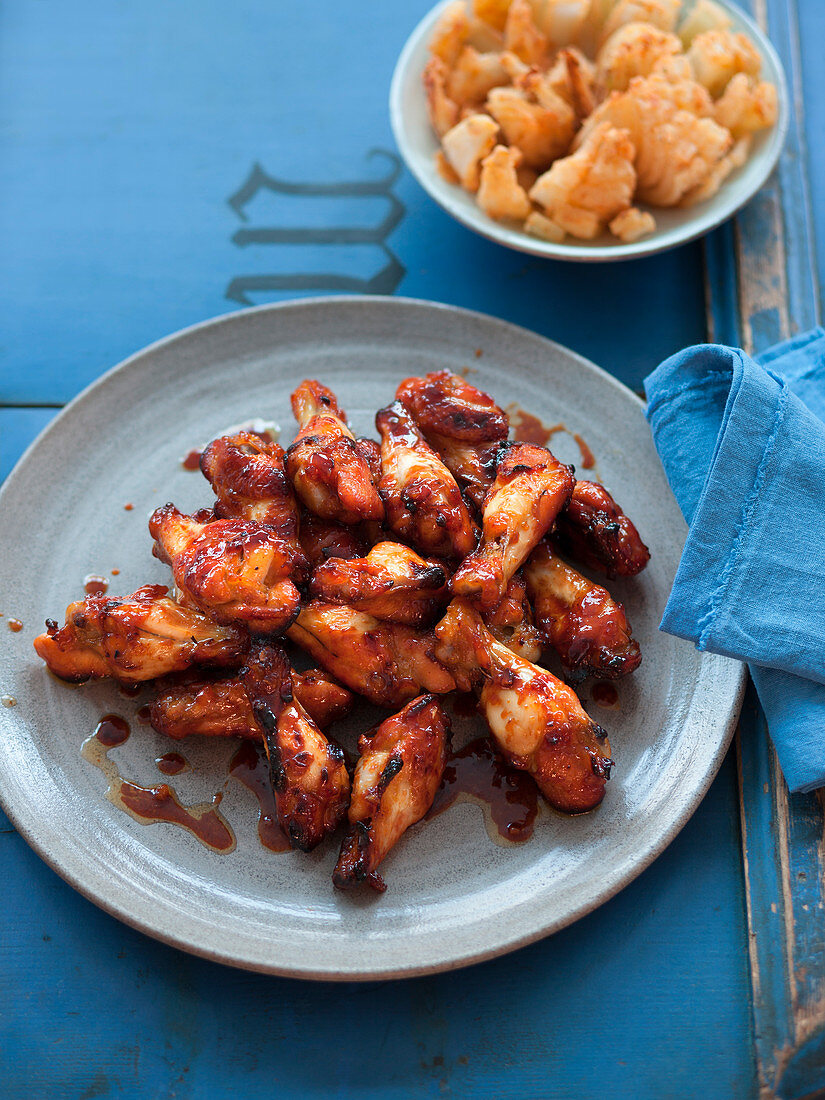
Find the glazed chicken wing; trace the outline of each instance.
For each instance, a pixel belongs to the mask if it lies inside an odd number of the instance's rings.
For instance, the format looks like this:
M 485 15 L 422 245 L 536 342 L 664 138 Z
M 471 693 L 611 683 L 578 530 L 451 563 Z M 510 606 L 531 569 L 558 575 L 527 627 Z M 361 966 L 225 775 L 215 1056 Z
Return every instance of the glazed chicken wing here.
M 527 593 L 527 587 L 521 570 L 511 578 L 501 603 L 484 616 L 485 625 L 493 636 L 521 657 L 534 662 L 540 658 L 542 651 L 542 638 L 534 623 L 533 611 Z
M 477 611 L 466 601 L 454 600 L 436 630 L 438 658 L 453 670 L 460 688 L 477 690 L 483 711 L 498 746 L 510 764 L 531 774 L 551 806 L 571 814 L 594 809 L 602 800 L 612 764 L 605 732 L 588 717 L 573 690 L 544 669 L 521 658 L 493 638 L 486 629 Z
M 248 696 L 239 676 L 219 679 L 192 679 L 164 684 L 150 707 L 150 721 L 155 730 L 177 740 L 193 735 L 246 738 L 261 741 L 264 734 L 254 716 Z M 303 673 L 291 672 L 294 696 L 317 726 L 322 729 L 346 715 L 354 704 L 354 696 L 320 670 L 312 669 Z
M 461 559 L 476 546 L 477 532 L 457 484 L 451 473 L 429 445 L 399 400 L 376 414 L 376 424 L 382 437 L 381 458 L 383 474 L 379 487 L 386 509 L 387 522 L 392 530 L 415 545 L 422 553 Z
M 547 641 L 560 656 L 568 680 L 576 682 L 592 675 L 613 679 L 618 679 L 634 671 L 642 661 L 638 643 L 634 641 L 623 607 L 603 588 L 579 574 L 556 555 L 547 543 L 542 543 L 534 551 L 525 567 L 524 574 L 535 611 L 536 622 Z
M 368 542 L 358 527 L 348 526 L 323 519 L 305 510 L 302 514 L 299 535 L 304 554 L 312 570 L 331 558 L 361 558 L 368 552 Z
M 316 381 L 306 379 L 292 394 L 292 408 L 301 430 L 287 452 L 286 469 L 297 495 L 305 506 L 320 517 L 348 524 L 355 524 L 368 519 L 381 520 L 384 514 L 382 501 L 373 482 L 369 464 L 346 422 L 346 417 L 331 390 Z
M 496 478 L 484 507 L 482 540 L 477 550 L 464 561 L 452 578 L 450 586 L 453 595 L 473 599 L 485 611 L 492 610 L 502 599 L 510 579 L 551 526 L 572 492 L 574 481 L 571 469 L 560 463 L 546 448 L 526 443 L 513 443 L 500 448 Z
M 495 478 L 495 460 L 499 447 L 507 438 L 509 427 L 507 414 L 486 394 L 469 383 L 462 377 L 445 370 L 407 379 L 399 385 L 396 395 L 411 415 L 427 441 L 440 456 L 468 498 L 481 511 L 485 497 Z
M 378 706 L 399 707 L 424 690 L 438 694 L 447 693 L 456 687 L 452 675 L 434 658 L 434 635 L 401 624 L 381 622 L 369 614 L 347 607 L 314 601 L 304 607 L 288 631 L 288 636 L 340 681 Z
M 409 827 L 422 819 L 432 805 L 443 775 L 449 745 L 450 721 L 433 695 L 423 695 L 413 701 L 397 714 L 384 721 L 373 733 L 362 736 L 359 742 L 360 759 L 356 767 L 348 816 L 350 824 L 333 876 L 334 885 L 340 889 L 349 889 L 365 881 L 376 890 L 383 891 L 386 886 L 375 869 Z
M 112 677 L 124 683 L 144 681 L 185 669 L 196 663 L 223 666 L 237 665 L 243 659 L 248 643 L 246 632 L 231 626 L 218 625 L 199 612 L 182 607 L 168 597 L 166 586 L 146 585 L 127 597 L 90 596 L 67 607 L 65 625 L 60 629 L 52 619 L 47 621 L 47 631 L 35 639 L 34 648 L 55 675 L 69 682 L 82 682 L 91 678 Z
M 412 625 L 430 623 L 446 602 L 447 573 L 441 564 L 423 559 L 410 548 L 394 542 L 380 542 L 364 558 L 348 559 L 331 559 L 316 569 L 313 575 L 310 590 L 312 596 L 327 603 L 345 604 L 357 610 L 366 612 L 381 620 Z
M 350 782 L 342 749 L 324 736 L 294 696 L 289 660 L 283 649 L 264 645 L 253 649 L 240 677 L 249 698 L 255 718 L 263 730 L 279 824 L 293 846 L 303 851 L 310 851 L 335 829 L 344 817 L 349 802 Z
M 587 481 L 577 481 L 567 506 L 558 518 L 553 535 L 562 550 L 588 567 L 604 572 L 608 577 L 633 576 L 645 568 L 650 556 L 635 527 L 603 486 Z
M 278 444 L 254 432 L 242 431 L 230 436 L 224 436 L 212 441 L 203 452 L 199 466 L 218 497 L 215 507 L 215 518 L 246 520 L 266 525 L 275 529 L 294 554 L 296 574 L 301 575 L 306 569 L 306 562 L 298 539 L 299 513 L 291 485 L 286 475 L 284 451 Z
M 171 565 L 177 587 L 192 604 L 206 612 L 219 622 L 240 622 L 253 631 L 265 633 L 281 631 L 293 620 L 300 606 L 300 594 L 289 577 L 294 561 L 294 551 L 273 527 L 238 519 L 222 520 L 203 524 L 183 514 L 171 503 L 154 511 L 149 522 L 150 532 L 155 540 L 154 555 Z

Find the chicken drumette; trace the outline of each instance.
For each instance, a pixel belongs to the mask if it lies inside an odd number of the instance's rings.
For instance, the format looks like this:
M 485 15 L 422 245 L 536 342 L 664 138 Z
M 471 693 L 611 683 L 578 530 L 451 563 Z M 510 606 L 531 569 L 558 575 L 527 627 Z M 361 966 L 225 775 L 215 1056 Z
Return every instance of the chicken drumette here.
M 171 503 L 154 511 L 149 522 L 150 532 L 156 541 L 154 551 L 157 557 L 171 566 L 177 587 L 185 599 L 220 622 L 240 622 L 253 631 L 265 633 L 281 631 L 294 619 L 300 606 L 300 593 L 290 578 L 295 553 L 274 528 L 259 523 L 233 519 L 203 523 L 183 514 Z
M 572 492 L 574 481 L 571 469 L 561 463 L 545 448 L 528 443 L 513 443 L 502 445 L 498 456 L 496 479 L 485 501 L 482 540 L 477 550 L 466 558 L 452 578 L 450 585 L 453 595 L 473 599 L 483 611 L 491 611 L 502 600 L 510 580 L 551 526 Z
M 326 738 L 294 696 L 289 660 L 282 648 L 261 645 L 254 648 L 240 675 L 256 720 L 263 730 L 279 824 L 293 846 L 309 852 L 336 828 L 345 815 L 349 801 L 350 783 L 342 748 Z
M 454 672 L 458 686 L 465 690 L 474 689 L 479 695 L 481 706 L 498 747 L 513 766 L 531 774 L 545 797 L 555 808 L 572 814 L 591 810 L 602 801 L 612 762 L 605 732 L 587 716 L 574 692 L 546 670 L 521 658 L 500 643 L 487 631 L 477 611 L 464 600 L 454 600 L 436 629 L 438 658 Z
M 386 509 L 386 520 L 389 527 L 423 553 L 459 559 L 467 555 L 476 545 L 478 534 L 454 477 L 429 445 L 399 400 L 376 414 L 376 425 L 382 437 L 381 450 L 382 476 L 379 487 Z
M 177 740 L 193 735 L 248 738 L 259 741 L 263 740 L 263 731 L 255 718 L 249 698 L 238 675 L 232 677 L 215 679 L 187 679 L 162 684 L 150 707 L 150 721 L 155 730 Z M 320 670 L 313 669 L 303 673 L 291 672 L 294 697 L 321 730 L 350 712 L 355 697 Z
M 314 380 L 305 380 L 292 394 L 292 408 L 300 429 L 296 438 L 287 451 L 286 468 L 297 495 L 306 507 L 320 517 L 347 524 L 356 524 L 364 520 L 382 520 L 384 515 L 384 507 L 372 478 L 369 455 L 356 441 L 346 422 L 346 417 L 331 390 Z
M 167 596 L 167 587 L 147 584 L 128 597 L 90 596 L 67 607 L 65 625 L 61 628 L 52 620 L 47 621 L 47 631 L 35 639 L 34 648 L 55 675 L 70 682 L 81 682 L 91 678 L 112 677 L 124 683 L 144 681 L 186 669 L 195 663 L 227 667 L 241 663 L 249 641 L 246 632 L 231 626 L 219 625 L 198 611 L 183 607 Z
M 579 574 L 554 553 L 546 541 L 536 548 L 523 571 L 534 607 L 536 623 L 546 640 L 558 654 L 569 680 L 578 681 L 592 675 L 615 679 L 633 672 L 642 661 L 638 643 L 634 640 L 622 605 L 613 599 L 607 590 Z
M 443 775 L 449 745 L 450 721 L 433 695 L 423 695 L 413 701 L 397 714 L 384 721 L 374 732 L 362 736 L 359 741 L 360 758 L 356 767 L 348 816 L 350 824 L 333 876 L 334 885 L 340 889 L 349 889 L 365 881 L 380 892 L 387 888 L 375 869 L 406 830 L 424 817 L 432 805 Z
M 454 689 L 455 682 L 452 676 L 434 657 L 435 638 L 431 632 L 418 631 L 406 625 L 383 622 L 366 613 L 344 606 L 313 601 L 304 607 L 288 631 L 289 638 L 309 653 L 314 660 L 348 687 L 378 706 L 399 707 L 424 690 L 441 695 Z
M 410 548 L 395 542 L 380 542 L 363 558 L 331 559 L 314 571 L 310 591 L 312 596 L 327 603 L 344 604 L 385 621 L 414 625 L 431 623 L 446 602 L 447 574 L 442 564 L 422 558 Z
M 646 567 L 650 555 L 634 525 L 603 486 L 589 481 L 577 481 L 567 506 L 558 519 L 552 536 L 563 551 L 590 568 L 596 569 L 610 577 L 634 576 Z

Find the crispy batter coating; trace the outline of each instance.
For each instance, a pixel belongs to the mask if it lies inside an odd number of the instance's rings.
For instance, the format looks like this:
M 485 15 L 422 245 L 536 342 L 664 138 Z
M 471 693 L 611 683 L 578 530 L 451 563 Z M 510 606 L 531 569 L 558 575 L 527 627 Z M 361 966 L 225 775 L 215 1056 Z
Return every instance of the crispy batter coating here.
M 524 660 L 500 643 L 486 629 L 478 613 L 465 601 L 455 599 L 437 628 L 439 658 L 452 669 L 460 686 L 474 688 L 496 743 L 510 764 L 531 774 L 545 797 L 555 808 L 572 814 L 594 809 L 603 799 L 612 763 L 605 732 L 587 716 L 573 690 L 544 669 Z
M 259 741 L 263 739 L 263 731 L 254 716 L 249 698 L 239 677 L 233 676 L 218 679 L 172 678 L 159 686 L 159 691 L 150 707 L 150 721 L 155 730 L 177 740 L 193 735 L 248 738 Z M 302 673 L 292 672 L 294 696 L 317 726 L 323 729 L 348 714 L 354 703 L 354 695 L 320 670 L 312 668 Z
M 232 626 L 218 625 L 200 612 L 182 607 L 167 596 L 167 587 L 147 584 L 127 597 L 89 596 L 68 606 L 65 626 L 60 628 L 51 620 L 47 621 L 47 631 L 34 639 L 34 648 L 55 675 L 69 682 L 82 682 L 91 678 L 112 677 L 124 683 L 145 681 L 199 664 L 222 666 L 237 665 L 243 659 L 248 643 L 247 633 Z
M 380 620 L 415 625 L 432 623 L 447 600 L 447 572 L 442 564 L 422 558 L 412 549 L 399 543 L 385 541 L 375 545 L 363 559 L 332 559 L 317 568 L 312 578 L 310 595 L 323 602 L 347 605 L 357 610 L 367 612 Z
M 508 10 L 512 0 L 472 0 L 471 9 L 476 18 L 483 21 L 498 31 L 503 31 L 506 22 Z
M 594 129 L 576 152 L 555 162 L 549 170 L 540 177 L 530 192 L 530 198 L 541 205 L 552 220 L 572 235 L 584 239 L 593 239 L 621 211 L 630 207 L 636 183 L 636 173 L 633 166 L 635 150 L 628 131 L 613 128 L 608 122 Z
M 434 659 L 434 635 L 400 624 L 382 622 L 369 614 L 344 606 L 313 601 L 304 607 L 288 632 L 289 638 L 310 654 L 314 660 L 349 688 L 378 706 L 399 707 L 424 690 L 438 694 L 454 690 L 455 683 L 450 673 Z
M 454 66 L 450 71 L 446 83 L 446 95 L 460 109 L 471 105 L 477 110 L 491 89 L 509 83 L 509 76 L 501 61 L 501 54 L 497 52 L 481 52 L 471 45 L 467 45 L 463 49 Z
M 714 118 L 722 126 L 729 129 L 735 139 L 739 139 L 745 136 L 774 125 L 778 116 L 778 96 L 775 86 L 767 82 L 757 82 L 743 73 L 738 73 L 731 78 L 724 92 L 714 105 Z
M 504 29 L 504 48 L 519 58 L 526 64 L 532 66 L 542 66 L 546 63 L 549 43 L 547 38 L 535 24 L 533 8 L 529 0 L 512 0 L 508 9 Z
M 489 115 L 473 113 L 459 122 L 442 137 L 442 148 L 447 161 L 456 174 L 462 186 L 468 191 L 475 192 L 478 188 L 480 177 L 480 164 L 495 145 L 498 126 Z
M 695 38 L 709 30 L 726 30 L 732 26 L 732 19 L 720 6 L 711 0 L 698 0 L 678 28 L 678 33 L 686 50 L 689 48 Z
M 741 33 L 735 33 L 727 29 L 713 29 L 697 35 L 692 41 L 687 53 L 696 81 L 706 88 L 712 97 L 716 98 L 722 94 L 731 78 L 739 72 L 755 78 L 761 71 L 762 62 L 760 54 L 748 37 Z
M 429 59 L 423 73 L 423 78 L 428 114 L 433 129 L 441 139 L 459 120 L 459 106 L 450 96 L 446 88 L 450 69 L 440 57 L 434 56 Z
M 292 408 L 300 429 L 287 454 L 286 469 L 297 495 L 306 508 L 323 518 L 346 524 L 356 524 L 363 520 L 383 518 L 383 506 L 372 479 L 368 462 L 346 423 L 346 415 L 331 390 L 314 380 L 305 380 L 292 394 Z
M 497 87 L 488 94 L 486 108 L 499 125 L 508 145 L 519 147 L 526 165 L 542 171 L 568 151 L 576 128 L 576 117 L 571 106 L 547 86 L 542 103 L 534 101 L 526 91 L 517 87 Z M 493 147 L 493 141 L 483 155 L 487 154 Z M 551 92 L 555 99 L 550 99 Z
M 302 577 L 308 567 L 298 540 L 299 520 L 298 508 L 285 468 L 285 454 L 280 445 L 256 433 L 245 431 L 213 440 L 205 449 L 199 466 L 218 497 L 214 510 L 216 518 L 249 520 L 272 527 L 292 549 L 295 557 L 295 574 Z
M 647 22 L 629 22 L 619 26 L 609 37 L 599 52 L 596 63 L 596 95 L 601 100 L 610 92 L 627 90 L 633 77 L 648 76 L 659 62 L 683 52 L 682 43 L 676 35 L 659 29 Z
M 452 558 L 462 558 L 475 547 L 478 534 L 453 475 L 429 445 L 402 403 L 398 400 L 376 414 L 376 424 L 381 436 L 381 462 L 383 475 L 378 486 L 385 505 L 387 526 L 422 552 Z
M 569 498 L 574 486 L 574 479 L 570 468 L 560 463 L 546 448 L 526 443 L 513 443 L 502 446 L 499 455 L 496 478 L 484 507 L 482 540 L 477 550 L 466 558 L 450 581 L 451 594 L 475 600 L 482 610 L 490 611 L 502 600 L 510 580 L 551 526 Z
M 648 211 L 642 211 L 635 207 L 630 207 L 616 215 L 609 223 L 609 228 L 612 234 L 626 243 L 631 243 L 655 231 L 656 227 L 655 217 Z
M 429 443 L 438 453 L 466 495 L 479 510 L 495 477 L 495 461 L 500 444 L 508 438 L 509 422 L 506 413 L 485 393 L 479 390 L 459 375 L 445 370 L 403 380 L 395 394 L 411 415 Z
M 645 568 L 651 556 L 634 525 L 603 486 L 589 481 L 576 481 L 571 498 L 556 523 L 553 534 L 554 539 L 566 553 L 587 566 L 605 573 L 608 577 L 633 576 Z
M 559 51 L 552 66 L 546 75 L 546 81 L 549 87 L 572 107 L 577 118 L 582 119 L 588 116 L 595 107 L 595 67 L 581 51 L 571 46 Z
M 499 145 L 482 161 L 480 181 L 477 197 L 478 205 L 487 215 L 496 220 L 506 219 L 523 221 L 531 211 L 531 204 L 526 192 L 518 183 L 517 170 L 523 154 L 517 149 Z
M 154 555 L 171 566 L 178 589 L 192 605 L 207 613 L 218 622 L 244 624 L 251 630 L 264 633 L 281 631 L 294 619 L 300 605 L 300 593 L 290 578 L 295 558 L 294 550 L 273 527 L 237 519 L 219 520 L 203 524 L 182 513 L 172 504 L 165 504 L 150 516 L 149 530 L 155 540 Z
M 671 32 L 675 30 L 682 4 L 680 0 L 618 0 L 607 17 L 602 28 L 602 41 L 606 40 L 620 28 L 631 23 L 641 23 L 648 24 L 661 31 Z
M 310 851 L 335 830 L 344 817 L 349 803 L 350 783 L 343 750 L 321 732 L 295 697 L 289 660 L 283 649 L 263 645 L 254 647 L 240 677 L 250 701 L 255 718 L 263 730 L 279 824 L 293 846 L 303 851 Z
M 443 12 L 436 25 L 429 43 L 429 52 L 451 67 L 455 64 L 470 32 L 470 22 L 465 3 L 461 0 L 454 0 Z
M 382 892 L 386 887 L 376 868 L 409 827 L 421 820 L 431 807 L 441 782 L 447 758 L 451 722 L 433 695 L 422 695 L 359 740 L 360 758 L 356 767 L 348 816 L 350 824 L 333 876 L 333 884 L 340 889 L 350 889 L 363 882 Z
M 641 662 L 641 653 L 638 643 L 632 639 L 632 633 L 623 608 L 605 589 L 579 574 L 554 553 L 546 541 L 535 549 L 523 571 L 528 590 L 534 606 L 536 623 L 547 641 L 559 655 L 568 681 L 576 682 L 591 676 L 618 679 L 634 671 Z

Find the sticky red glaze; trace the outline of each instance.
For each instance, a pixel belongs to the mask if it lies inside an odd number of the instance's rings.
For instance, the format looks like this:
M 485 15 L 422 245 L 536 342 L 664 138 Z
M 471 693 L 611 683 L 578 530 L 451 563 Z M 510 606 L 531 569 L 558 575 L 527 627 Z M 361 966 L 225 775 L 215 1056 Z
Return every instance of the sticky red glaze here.
M 181 461 L 181 466 L 188 471 L 196 471 L 200 469 L 201 451 L 193 448 Z
M 428 817 L 434 817 L 450 808 L 462 794 L 484 803 L 489 807 L 490 817 L 500 836 L 510 842 L 523 843 L 532 836 L 538 808 L 539 789 L 529 776 L 508 766 L 487 737 L 479 737 L 449 756 L 443 778 Z
M 89 595 L 102 595 L 106 593 L 108 589 L 108 580 L 100 575 L 88 574 L 84 579 L 84 590 Z
M 132 503 L 127 503 L 123 505 L 124 509 L 124 510 L 129 511 L 133 510 L 134 506 Z
M 537 417 L 518 407 L 508 408 L 512 419 L 511 422 L 513 426 L 513 436 L 515 441 L 530 443 L 543 446 L 547 446 L 554 434 L 565 430 L 565 425 L 561 423 L 548 427 Z
M 290 843 L 278 822 L 275 798 L 270 777 L 268 764 L 263 748 L 251 741 L 243 741 L 229 764 L 229 775 L 237 779 L 253 793 L 259 803 L 258 836 L 262 845 L 273 852 L 284 852 L 290 850 Z
M 614 685 L 606 682 L 597 682 L 592 689 L 592 699 L 598 705 L 606 707 L 614 707 L 618 702 L 618 691 Z
M 230 851 L 235 843 L 233 836 L 215 810 L 210 810 L 198 818 L 179 802 L 173 790 L 165 783 L 153 788 L 145 788 L 123 778 L 115 791 L 123 805 L 141 818 L 151 822 L 164 821 L 180 825 L 194 834 L 202 843 L 216 851 Z M 215 799 L 216 805 L 221 798 L 218 794 Z
M 586 469 L 592 469 L 595 465 L 595 458 L 591 450 L 585 440 L 579 434 L 575 433 L 573 437 L 578 446 L 581 457 L 581 465 Z
M 22 630 L 24 625 L 22 621 L 16 618 L 8 618 L 8 627 L 12 632 L 17 633 Z
M 105 714 L 100 720 L 93 734 L 100 743 L 109 748 L 115 747 L 124 743 L 130 735 L 130 727 L 128 722 L 123 718 L 115 714 Z
M 157 758 L 155 762 L 158 768 L 163 774 L 170 775 L 174 775 L 178 774 L 187 767 L 187 762 L 184 757 L 179 754 L 174 752 L 169 752 Z

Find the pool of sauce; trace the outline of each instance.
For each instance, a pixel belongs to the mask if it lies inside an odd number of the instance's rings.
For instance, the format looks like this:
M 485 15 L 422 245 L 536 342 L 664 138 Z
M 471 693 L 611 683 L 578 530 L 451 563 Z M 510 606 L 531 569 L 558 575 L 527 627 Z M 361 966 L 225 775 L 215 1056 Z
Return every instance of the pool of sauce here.
M 180 461 L 183 468 L 189 471 L 196 471 L 200 469 L 200 463 L 202 452 L 197 449 L 193 449 Z
M 471 692 L 458 692 L 453 696 L 452 703 L 455 714 L 464 717 L 472 717 L 478 715 L 478 706 L 475 694 Z
M 258 837 L 262 845 L 269 850 L 275 852 L 284 852 L 290 850 L 290 842 L 278 824 L 274 792 L 271 785 L 268 762 L 263 747 L 250 740 L 243 740 L 229 763 L 229 775 L 239 781 L 253 793 L 259 803 Z
M 593 685 L 591 696 L 595 704 L 605 707 L 615 707 L 618 703 L 619 696 L 616 687 L 609 682 L 600 681 Z
M 12 708 L 17 705 L 17 699 L 12 696 L 7 694 L 3 694 L 0 698 L 0 705 L 7 708 Z
M 164 783 L 156 787 L 144 787 L 125 779 L 109 756 L 110 750 L 125 743 L 130 733 L 129 723 L 119 715 L 107 714 L 102 717 L 93 734 L 84 742 L 81 750 L 84 758 L 102 771 L 108 780 L 107 799 L 141 823 L 148 824 L 163 821 L 183 827 L 210 849 L 221 852 L 231 852 L 236 846 L 235 837 L 229 824 L 218 809 L 223 794 L 219 791 L 211 801 L 187 806 L 180 802 L 173 788 Z
M 175 752 L 170 752 L 156 758 L 155 762 L 160 772 L 166 775 L 175 775 L 187 768 L 187 761 L 183 756 Z
M 91 595 L 102 595 L 106 593 L 108 589 L 108 580 L 104 577 L 93 574 L 88 574 L 84 579 L 83 583 L 86 594 Z
M 584 469 L 593 469 L 597 463 L 591 450 L 585 440 L 578 434 L 574 432 L 573 437 L 579 448 L 581 459 L 581 464 Z
M 506 409 L 509 415 L 515 441 L 547 446 L 554 435 L 559 432 L 566 430 L 565 425 L 561 423 L 548 427 L 537 417 L 515 405 L 511 405 Z
M 496 844 L 513 844 L 526 842 L 532 836 L 538 809 L 538 788 L 528 775 L 508 766 L 500 755 L 496 752 L 488 738 L 478 737 L 450 755 L 441 784 L 427 818 L 432 818 L 444 812 L 457 802 L 471 801 L 481 806 L 484 811 L 486 828 L 489 836 Z
M 129 511 L 133 510 L 134 506 L 132 503 L 127 503 L 123 505 L 124 509 L 124 510 Z
M 20 632 L 23 628 L 23 622 L 19 619 L 10 617 L 8 620 L 8 627 L 12 632 L 16 633 Z

